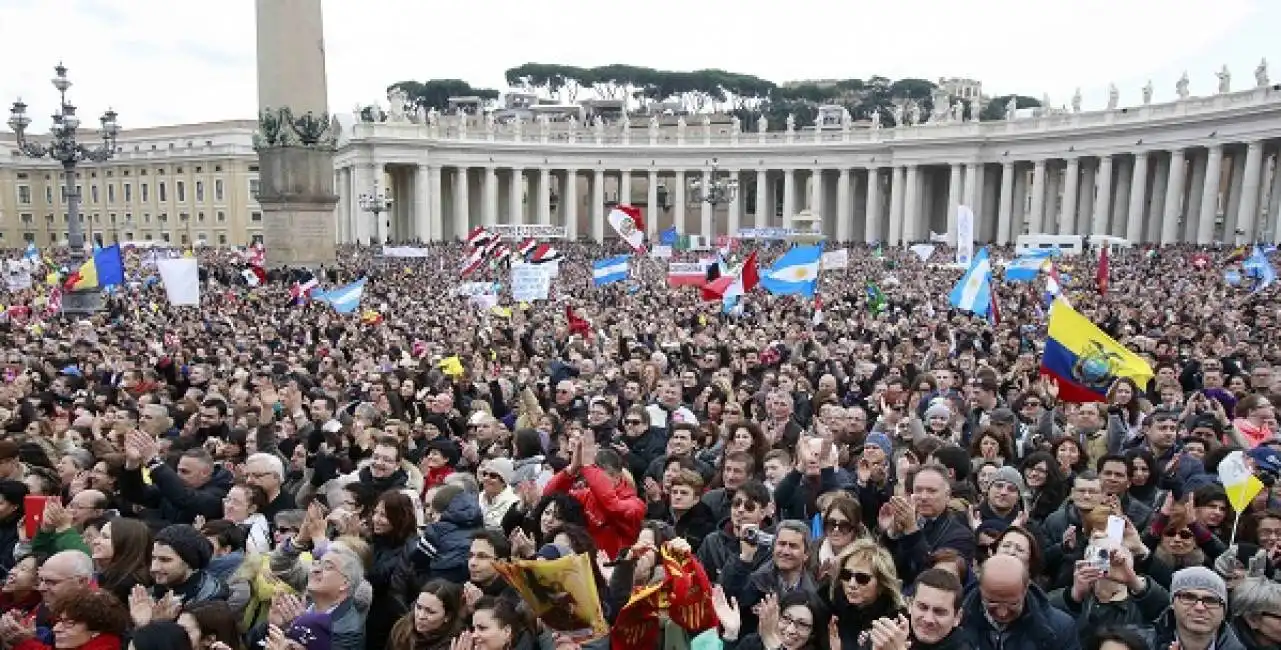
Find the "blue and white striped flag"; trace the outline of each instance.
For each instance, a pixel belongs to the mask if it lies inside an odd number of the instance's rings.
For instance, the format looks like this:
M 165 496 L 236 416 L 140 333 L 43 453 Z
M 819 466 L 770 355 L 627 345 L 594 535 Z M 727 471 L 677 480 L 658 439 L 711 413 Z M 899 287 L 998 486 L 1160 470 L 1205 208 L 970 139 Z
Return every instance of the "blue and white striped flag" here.
M 986 317 L 991 309 L 992 301 L 992 274 L 987 249 L 982 247 L 973 259 L 970 267 L 958 282 L 949 294 L 949 302 L 952 307 L 970 312 L 981 317 Z
M 327 302 L 339 313 L 347 314 L 355 312 L 358 308 L 362 298 L 366 280 L 362 279 L 345 286 L 337 288 L 319 295 L 313 296 L 315 300 Z
M 593 265 L 593 278 L 595 286 L 602 286 L 626 280 L 628 276 L 630 255 L 621 255 L 596 261 Z
M 1036 278 L 1044 267 L 1047 259 L 1051 256 L 1051 252 L 1047 250 L 1043 251 L 1038 250 L 1026 252 L 1010 262 L 1005 268 L 1004 277 L 1007 282 L 1031 282 Z

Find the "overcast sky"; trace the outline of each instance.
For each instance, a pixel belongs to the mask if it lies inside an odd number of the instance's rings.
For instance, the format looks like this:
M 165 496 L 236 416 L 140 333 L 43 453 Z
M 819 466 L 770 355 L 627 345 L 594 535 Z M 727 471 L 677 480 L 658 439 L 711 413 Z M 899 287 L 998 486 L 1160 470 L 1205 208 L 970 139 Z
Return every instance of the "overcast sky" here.
M 812 78 L 959 76 L 980 79 L 988 96 L 1015 92 L 1067 105 L 1075 88 L 1081 87 L 1087 109 L 1104 105 L 1109 81 L 1121 88 L 1121 104 L 1139 103 L 1140 88 L 1151 78 L 1159 101 L 1173 99 L 1175 82 L 1186 68 L 1194 96 L 1214 92 L 1216 71 L 1227 63 L 1235 90 L 1253 85 L 1255 65 L 1265 56 L 1273 63 L 1273 82 L 1281 80 L 1281 41 L 1273 32 L 1281 20 L 1281 0 L 915 0 L 911 7 L 882 0 L 792 0 L 782 4 L 760 0 L 650 0 L 639 2 L 486 0 L 324 0 L 330 111 L 349 111 L 357 102 L 385 101 L 385 86 L 404 79 L 461 78 L 474 85 L 503 88 L 505 69 L 530 61 L 585 66 L 621 63 L 665 69 L 724 68 L 777 81 Z M 254 1 L 250 0 L 0 0 L 0 102 L 5 108 L 20 94 L 43 128 L 56 98 L 48 80 L 59 59 L 70 68 L 72 100 L 88 118 L 114 106 L 125 128 L 251 117 L 256 113 Z

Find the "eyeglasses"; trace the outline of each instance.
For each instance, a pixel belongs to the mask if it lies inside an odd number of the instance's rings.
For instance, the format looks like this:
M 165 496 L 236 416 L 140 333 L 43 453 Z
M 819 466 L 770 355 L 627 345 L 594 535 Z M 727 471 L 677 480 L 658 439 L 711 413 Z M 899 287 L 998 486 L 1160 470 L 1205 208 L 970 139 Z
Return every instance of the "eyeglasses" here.
M 299 532 L 299 528 L 279 526 L 275 529 L 278 533 L 287 534 L 296 534 Z
M 731 502 L 732 508 L 741 508 L 748 512 L 753 512 L 757 510 L 759 506 L 756 503 L 749 500 L 736 498 Z
M 1188 540 L 1194 538 L 1194 534 L 1189 528 L 1185 528 L 1175 531 L 1167 530 L 1163 533 L 1165 537 L 1178 537 L 1179 539 Z
M 484 471 L 480 473 L 481 478 L 489 478 L 502 480 L 502 476 L 495 472 L 489 471 Z
M 1184 591 L 1175 595 L 1175 600 L 1181 604 L 1190 608 L 1199 604 L 1208 610 L 1215 610 L 1220 609 L 1224 606 L 1224 602 L 1218 596 L 1210 595 L 1200 595 L 1190 592 Z
M 807 631 L 812 629 L 813 623 L 809 621 L 805 621 L 796 619 L 786 614 L 782 614 L 779 619 L 779 625 L 780 629 L 791 626 L 801 631 Z
M 843 534 L 853 532 L 854 528 L 853 524 L 851 522 L 843 520 L 825 520 L 823 523 L 823 530 L 827 533 L 835 532 Z
M 629 426 L 635 426 L 643 424 L 643 421 L 638 419 L 625 419 L 625 424 Z
M 854 571 L 850 569 L 842 569 L 839 574 L 840 581 L 844 582 L 848 582 L 852 581 L 861 586 L 866 586 L 874 579 L 874 575 L 869 573 Z

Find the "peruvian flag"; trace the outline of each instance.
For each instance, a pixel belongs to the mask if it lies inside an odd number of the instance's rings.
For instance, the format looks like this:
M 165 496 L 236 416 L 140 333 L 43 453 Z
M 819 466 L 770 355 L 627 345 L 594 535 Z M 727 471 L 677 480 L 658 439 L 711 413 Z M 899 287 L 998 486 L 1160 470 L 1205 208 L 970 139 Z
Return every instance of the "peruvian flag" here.
M 1047 267 L 1045 285 L 1047 303 L 1052 303 L 1055 298 L 1062 297 L 1066 303 L 1067 297 L 1062 294 L 1062 282 L 1056 267 L 1052 262 L 1047 260 Z
M 314 274 L 308 273 L 308 275 L 300 281 L 295 281 L 290 289 L 290 304 L 297 304 L 301 299 L 305 297 L 309 298 L 312 291 L 318 287 L 318 280 Z
M 557 249 L 548 244 L 541 244 L 536 247 L 529 259 L 530 263 L 538 264 L 555 262 L 560 260 L 564 257 Z
M 590 338 L 591 334 L 591 327 L 587 320 L 578 315 L 571 306 L 566 305 L 566 315 L 568 323 L 568 328 L 570 332 L 582 335 L 586 338 Z
M 474 248 L 482 248 L 491 242 L 497 239 L 495 235 L 482 226 L 477 226 L 468 233 L 466 241 L 467 245 Z
M 475 248 L 468 256 L 465 260 L 462 268 L 459 274 L 464 278 L 482 266 L 487 258 L 488 248 L 483 247 L 481 248 Z
M 522 259 L 528 259 L 529 257 L 538 245 L 537 241 L 533 238 L 527 238 L 519 244 L 514 253 Z
M 1096 279 L 1098 290 L 1100 294 L 1106 294 L 1108 289 L 1109 281 L 1109 247 L 1105 244 L 1100 250 Z
M 724 274 L 703 286 L 702 295 L 704 300 L 712 301 L 741 296 L 755 288 L 759 283 L 759 271 L 756 252 L 754 250 L 736 274 Z
M 49 294 L 45 311 L 45 316 L 50 317 L 60 313 L 62 309 L 62 287 L 55 285 Z
M 627 242 L 635 252 L 644 253 L 646 249 L 644 243 L 645 236 L 644 232 L 645 224 L 640 209 L 630 205 L 618 204 L 608 214 L 607 219 L 620 238 Z
M 250 251 L 249 258 L 249 264 L 255 267 L 262 267 L 265 262 L 265 249 L 262 243 L 255 243 Z
M 818 325 L 824 322 L 825 318 L 823 312 L 823 305 L 821 297 L 816 294 L 814 302 L 814 310 L 812 318 L 812 325 Z
M 255 265 L 241 271 L 241 274 L 249 287 L 256 287 L 266 283 L 266 274 L 261 266 Z

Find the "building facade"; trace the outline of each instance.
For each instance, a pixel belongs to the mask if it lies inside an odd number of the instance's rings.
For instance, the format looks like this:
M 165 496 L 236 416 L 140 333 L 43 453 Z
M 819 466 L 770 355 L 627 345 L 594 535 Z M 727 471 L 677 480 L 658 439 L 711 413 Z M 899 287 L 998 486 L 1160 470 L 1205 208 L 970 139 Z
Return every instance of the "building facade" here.
M 713 122 L 698 116 L 672 124 L 641 116 L 604 123 L 496 123 L 481 116 L 390 116 L 386 122 L 354 124 L 340 134 L 335 162 L 338 237 L 341 242 L 437 240 L 461 237 L 473 226 L 500 223 L 563 224 L 569 237 L 605 238 L 605 211 L 614 201 L 642 206 L 651 235 L 666 228 L 713 237 L 748 227 L 791 227 L 794 215 L 806 209 L 821 215 L 825 234 L 838 241 L 885 241 L 895 244 L 929 239 L 931 231 L 955 237 L 957 206 L 967 205 L 974 213 L 978 241 L 1006 243 L 1023 233 L 1108 234 L 1148 243 L 1281 240 L 1281 178 L 1277 166 L 1281 131 L 1281 87 L 1268 84 L 1264 69 L 1250 89 L 1191 98 L 1181 82 L 1177 101 L 1084 112 L 1055 111 L 998 122 L 964 121 L 946 116 L 939 122 L 894 127 L 892 116 L 871 124 L 843 123 L 837 128 L 745 132 L 738 123 Z M 726 173 L 738 179 L 740 191 L 729 205 L 692 204 L 687 189 L 689 179 L 707 180 Z M 381 192 L 392 195 L 394 207 L 377 222 L 361 209 L 359 195 Z
M 129 130 L 119 133 L 115 157 L 104 163 L 83 163 L 77 170 L 77 187 L 81 197 L 80 212 L 86 238 L 106 244 L 114 242 L 154 242 L 177 246 L 198 245 L 228 246 L 249 244 L 262 237 L 262 213 L 255 199 L 259 163 L 252 142 L 257 123 L 251 119 L 230 121 Z M 19 155 L 12 133 L 0 133 L 0 248 L 20 248 L 33 241 L 37 246 L 62 245 L 67 241 L 68 219 L 65 183 L 59 165 L 48 160 L 36 160 Z

